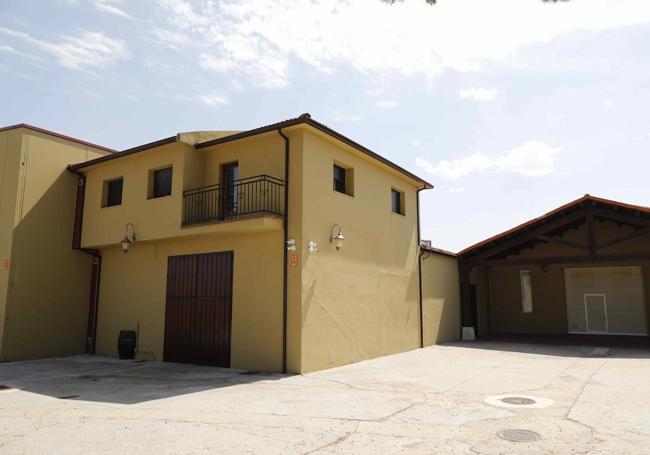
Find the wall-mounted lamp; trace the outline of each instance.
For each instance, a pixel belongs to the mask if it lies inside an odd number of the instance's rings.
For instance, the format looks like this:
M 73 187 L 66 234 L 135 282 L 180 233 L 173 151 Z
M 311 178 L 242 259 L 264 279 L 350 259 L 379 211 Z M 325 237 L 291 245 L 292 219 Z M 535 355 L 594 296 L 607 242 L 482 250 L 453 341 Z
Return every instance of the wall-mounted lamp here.
M 309 241 L 308 244 L 308 251 L 309 253 L 313 253 L 318 252 L 318 246 L 317 242 L 313 241 Z
M 330 242 L 333 243 L 338 253 L 341 249 L 343 244 L 344 238 L 342 231 L 341 226 L 337 224 L 335 224 L 331 227 L 330 238 Z M 334 235 L 335 228 L 338 228 L 338 233 Z
M 289 251 L 295 251 L 296 249 L 296 243 L 295 239 L 288 239 L 286 242 L 288 252 Z
M 125 234 L 124 238 L 120 242 L 121 248 L 123 253 L 126 254 L 131 244 L 135 242 L 136 240 L 135 228 L 133 223 L 127 223 L 125 227 Z M 131 226 L 131 236 L 129 239 L 129 226 Z

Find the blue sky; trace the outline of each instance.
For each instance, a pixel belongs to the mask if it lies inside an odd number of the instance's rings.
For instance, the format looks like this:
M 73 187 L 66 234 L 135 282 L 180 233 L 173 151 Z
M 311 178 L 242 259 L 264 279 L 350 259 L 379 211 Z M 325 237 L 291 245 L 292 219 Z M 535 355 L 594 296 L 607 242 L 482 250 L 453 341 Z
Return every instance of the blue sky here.
M 183 131 L 247 129 L 309 112 L 312 116 L 432 182 L 437 188 L 422 194 L 422 237 L 445 249 L 458 250 L 587 193 L 642 205 L 650 205 L 650 2 L 646 0 L 580 0 L 550 5 L 536 0 L 442 0 L 434 7 L 415 0 L 389 6 L 378 0 L 250 0 L 246 1 L 168 0 L 3 0 L 0 9 L 0 84 L 4 109 L 0 109 L 0 125 L 26 122 L 121 150 Z

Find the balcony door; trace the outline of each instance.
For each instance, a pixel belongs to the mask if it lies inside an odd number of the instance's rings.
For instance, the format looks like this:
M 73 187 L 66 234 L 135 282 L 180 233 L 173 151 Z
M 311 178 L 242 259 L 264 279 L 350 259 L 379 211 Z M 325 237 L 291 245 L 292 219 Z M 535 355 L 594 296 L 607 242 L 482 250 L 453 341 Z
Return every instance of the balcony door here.
M 223 164 L 221 167 L 221 206 L 220 218 L 226 218 L 235 216 L 237 212 L 238 193 L 237 182 L 239 178 L 238 173 L 238 162 L 232 162 L 234 163 Z

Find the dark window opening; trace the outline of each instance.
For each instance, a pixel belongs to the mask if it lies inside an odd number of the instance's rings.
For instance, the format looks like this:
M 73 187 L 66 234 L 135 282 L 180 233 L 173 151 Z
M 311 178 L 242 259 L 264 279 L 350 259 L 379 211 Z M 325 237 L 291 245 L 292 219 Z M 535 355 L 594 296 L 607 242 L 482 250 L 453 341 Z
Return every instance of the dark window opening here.
M 346 187 L 346 169 L 337 165 L 333 165 L 333 190 L 342 193 L 347 194 Z
M 238 162 L 234 162 L 221 165 L 221 217 L 227 217 L 234 216 L 237 212 L 237 208 L 239 197 L 239 187 L 237 183 L 239 179 Z
M 161 197 L 168 196 L 172 194 L 172 167 L 153 171 L 153 188 L 152 197 L 155 198 Z
M 123 181 L 123 177 L 118 179 L 107 182 L 106 195 L 106 202 L 105 206 L 108 207 L 114 206 L 121 205 L 122 201 Z
M 397 190 L 393 189 L 391 189 L 391 208 L 393 213 L 401 214 L 402 215 L 404 214 L 402 204 L 402 197 L 403 193 Z

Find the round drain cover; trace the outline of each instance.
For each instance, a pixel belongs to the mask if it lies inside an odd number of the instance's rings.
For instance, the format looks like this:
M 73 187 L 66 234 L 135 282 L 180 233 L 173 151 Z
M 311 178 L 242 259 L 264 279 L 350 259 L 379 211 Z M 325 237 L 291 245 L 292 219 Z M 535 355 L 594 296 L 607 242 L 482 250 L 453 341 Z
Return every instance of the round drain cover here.
M 510 397 L 505 397 L 500 399 L 500 402 L 501 401 L 508 404 L 517 405 L 532 405 L 537 403 L 536 401 L 530 398 L 515 396 L 508 396 Z
M 497 433 L 498 436 L 503 439 L 515 442 L 533 442 L 541 440 L 542 438 L 540 434 L 536 432 L 530 430 L 520 429 L 505 429 Z

